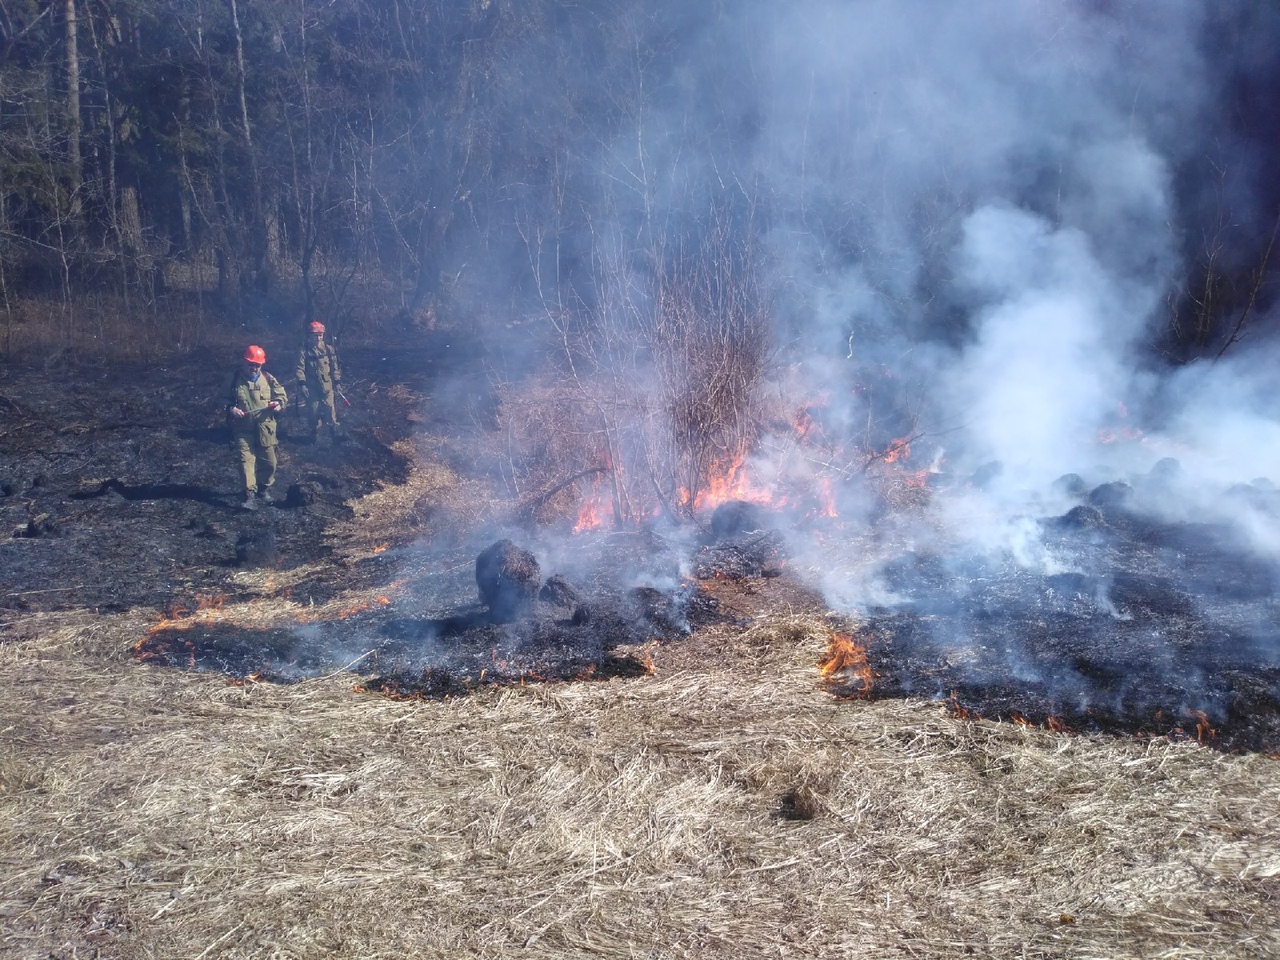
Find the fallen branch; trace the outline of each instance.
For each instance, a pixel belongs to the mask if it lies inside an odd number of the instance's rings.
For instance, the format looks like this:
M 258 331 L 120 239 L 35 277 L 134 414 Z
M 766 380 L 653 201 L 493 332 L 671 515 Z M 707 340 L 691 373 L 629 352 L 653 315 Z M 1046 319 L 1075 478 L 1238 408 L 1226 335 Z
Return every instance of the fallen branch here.
M 609 466 L 595 466 L 579 472 L 559 482 L 550 488 L 522 502 L 517 508 L 517 514 L 524 516 L 530 515 L 539 507 L 567 487 L 580 480 L 593 475 L 603 475 L 612 471 Z

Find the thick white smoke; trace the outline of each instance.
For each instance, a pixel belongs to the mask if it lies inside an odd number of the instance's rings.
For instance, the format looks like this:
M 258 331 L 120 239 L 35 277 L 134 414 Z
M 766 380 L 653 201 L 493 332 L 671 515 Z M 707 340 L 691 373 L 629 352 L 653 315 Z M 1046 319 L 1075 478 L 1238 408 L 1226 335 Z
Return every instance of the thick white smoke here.
M 1231 51 L 1214 50 L 1206 38 L 1243 35 L 1252 17 L 1209 0 L 801 0 L 689 6 L 654 0 L 620 8 L 579 28 L 605 48 L 635 53 L 573 93 L 596 108 L 562 131 L 572 139 L 554 164 L 556 216 L 532 228 L 540 209 L 532 186 L 518 216 L 518 264 L 509 273 L 534 270 L 542 307 L 598 327 L 605 346 L 625 342 L 612 334 L 652 314 L 668 263 L 695 260 L 724 233 L 766 246 L 770 275 L 760 284 L 779 332 L 776 357 L 789 388 L 797 383 L 846 459 L 827 475 L 795 455 L 794 440 L 762 445 L 757 474 L 768 479 L 807 469 L 842 484 L 858 474 L 851 446 L 888 442 L 904 433 L 924 434 L 912 447 L 916 469 L 933 460 L 951 477 L 963 477 L 996 460 L 1002 466 L 982 489 L 943 512 L 959 539 L 982 536 L 1029 564 L 1047 562 L 1029 543 L 1025 520 L 1067 506 L 1048 485 L 1068 471 L 1091 485 L 1143 473 L 1163 456 L 1184 462 L 1179 508 L 1196 509 L 1226 483 L 1279 476 L 1274 404 L 1256 385 L 1262 376 L 1231 356 L 1176 374 L 1153 353 L 1195 244 L 1180 232 L 1203 223 L 1205 185 L 1220 175 L 1225 220 L 1240 219 L 1253 158 L 1239 151 L 1224 117 Z M 539 62 L 518 73 L 519 114 L 560 110 L 560 89 L 540 100 Z M 623 374 L 656 389 L 645 412 L 660 411 L 659 376 L 645 367 L 646 350 L 621 350 Z M 1146 442 L 1099 443 L 1106 434 L 1129 438 L 1142 430 Z M 556 76 L 572 77 L 571 59 L 556 57 Z M 1255 50 L 1238 69 L 1258 71 Z M 569 229 L 579 217 L 589 241 Z
M 958 277 L 979 292 L 973 311 L 974 337 L 938 377 L 941 394 L 962 419 L 969 454 L 1002 462 L 1007 472 L 1041 485 L 1088 462 L 1097 444 L 1098 430 L 1129 397 L 1129 352 L 1156 301 L 1155 288 L 1135 288 L 1109 273 L 1094 255 L 1087 235 L 1076 228 L 1054 229 L 1042 219 L 1020 210 L 985 207 L 967 218 L 960 250 Z
M 1207 363 L 1175 375 L 1150 362 L 1153 343 L 1169 320 L 1171 294 L 1186 273 L 1176 172 L 1224 148 L 1206 141 L 1218 93 L 1204 38 L 1212 6 L 1203 0 L 1163 3 L 982 0 L 961 4 L 892 0 L 763 4 L 733 28 L 746 30 L 760 109 L 749 182 L 766 184 L 776 214 L 771 231 L 787 356 L 805 369 L 813 394 L 824 396 L 826 423 L 845 430 L 876 419 L 857 383 L 874 368 L 924 386 L 918 452 L 945 451 L 948 468 L 959 475 L 995 460 L 1004 468 L 983 493 L 964 493 L 939 511 L 954 537 L 1049 573 L 1057 562 L 1028 534 L 1024 511 L 1066 509 L 1048 495 L 1054 478 L 1078 471 L 1092 484 L 1139 475 L 1167 455 L 1182 461 L 1181 482 L 1167 489 L 1163 507 L 1192 517 L 1232 512 L 1259 548 L 1280 548 L 1275 524 L 1220 495 L 1230 483 L 1280 476 L 1280 406 L 1262 385 L 1275 380 L 1273 360 Z M 856 605 L 878 587 L 836 576 L 828 581 L 829 597 Z M 1118 430 L 1144 439 L 1105 445 L 1099 439 Z
M 814 372 L 825 377 L 832 356 L 852 342 L 850 362 L 925 363 L 924 375 L 935 387 L 934 428 L 948 428 L 952 453 L 973 462 L 999 458 L 1009 470 L 1044 475 L 1079 468 L 1102 426 L 1131 398 L 1132 347 L 1156 324 L 1178 262 L 1170 227 L 1172 203 L 1169 148 L 1189 149 L 1170 133 L 1195 129 L 1206 95 L 1196 42 L 1205 8 L 1202 3 L 1126 4 L 980 2 L 952 5 L 896 0 L 891 2 L 794 4 L 783 19 L 761 23 L 760 34 L 770 36 L 766 126 L 757 160 L 783 196 L 787 215 L 774 232 L 786 276 L 794 278 L 791 322 L 821 354 Z M 944 352 L 916 348 L 929 339 L 952 341 Z

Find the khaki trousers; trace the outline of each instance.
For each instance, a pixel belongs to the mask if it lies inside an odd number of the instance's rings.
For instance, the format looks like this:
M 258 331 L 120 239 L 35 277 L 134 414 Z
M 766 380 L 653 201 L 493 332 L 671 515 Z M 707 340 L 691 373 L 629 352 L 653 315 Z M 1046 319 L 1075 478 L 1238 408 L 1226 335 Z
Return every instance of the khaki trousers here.
M 313 435 L 317 432 L 318 428 L 325 425 L 338 426 L 335 403 L 332 393 L 317 392 L 313 391 L 310 395 L 310 399 L 303 405 L 303 415 L 306 419 L 308 430 Z
M 246 494 L 251 495 L 259 490 L 268 490 L 274 482 L 277 465 L 276 446 L 263 446 L 256 436 L 236 436 L 233 441 L 233 446 L 238 455 L 240 472 Z

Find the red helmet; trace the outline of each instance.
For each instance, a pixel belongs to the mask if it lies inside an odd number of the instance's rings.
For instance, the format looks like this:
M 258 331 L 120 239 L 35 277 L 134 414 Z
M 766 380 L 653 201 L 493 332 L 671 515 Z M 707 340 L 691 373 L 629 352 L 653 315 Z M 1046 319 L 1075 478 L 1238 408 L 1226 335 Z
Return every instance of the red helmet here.
M 321 322 L 317 321 L 312 321 L 308 326 L 309 332 L 313 334 L 324 334 L 325 328 Z
M 265 364 L 266 360 L 266 355 L 264 350 L 260 346 L 254 345 L 247 346 L 244 356 L 244 360 L 250 363 L 257 364 Z

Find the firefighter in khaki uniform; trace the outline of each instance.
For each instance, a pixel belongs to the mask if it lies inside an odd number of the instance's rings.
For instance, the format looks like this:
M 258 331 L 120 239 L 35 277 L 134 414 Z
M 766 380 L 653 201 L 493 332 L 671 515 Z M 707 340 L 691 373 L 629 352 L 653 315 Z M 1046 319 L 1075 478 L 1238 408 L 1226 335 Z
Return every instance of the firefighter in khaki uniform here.
M 231 427 L 233 449 L 237 452 L 244 492 L 243 509 L 256 510 L 255 494 L 266 504 L 272 502 L 271 488 L 276 474 L 277 415 L 288 403 L 287 393 L 276 378 L 262 369 L 266 361 L 265 351 L 256 344 L 246 348 L 243 366 L 228 377 L 224 391 L 229 422 Z
M 317 320 L 308 325 L 309 338 L 299 353 L 295 373 L 301 408 L 311 440 L 316 440 L 321 425 L 326 423 L 334 440 L 338 437 L 338 421 L 336 413 L 335 392 L 340 389 L 341 375 L 335 348 L 324 340 L 325 326 Z

